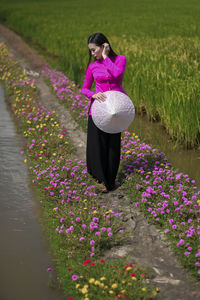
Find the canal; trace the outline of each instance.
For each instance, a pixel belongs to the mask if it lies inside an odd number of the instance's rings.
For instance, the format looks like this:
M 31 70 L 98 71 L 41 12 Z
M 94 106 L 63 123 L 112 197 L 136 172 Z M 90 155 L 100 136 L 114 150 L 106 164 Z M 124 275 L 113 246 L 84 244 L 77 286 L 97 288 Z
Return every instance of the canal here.
M 28 185 L 28 178 L 27 169 L 20 152 L 23 148 L 23 142 L 16 132 L 4 101 L 4 95 L 2 87 L 0 85 L 0 267 L 0 300 L 63 300 L 64 298 L 58 290 L 49 287 L 49 274 L 46 269 L 51 266 L 51 259 L 50 250 L 39 223 L 38 205 L 37 205 L 32 192 Z
M 189 175 L 190 179 L 194 179 L 199 187 L 200 185 L 200 149 L 196 150 L 193 149 L 191 150 L 184 149 L 179 145 L 171 141 L 165 130 L 159 123 L 153 122 L 148 121 L 147 116 L 141 116 L 136 114 L 135 118 L 132 123 L 128 130 L 128 131 L 136 133 L 139 137 L 143 141 L 150 145 L 154 148 L 158 149 L 165 154 L 165 155 L 174 168 L 183 173 Z

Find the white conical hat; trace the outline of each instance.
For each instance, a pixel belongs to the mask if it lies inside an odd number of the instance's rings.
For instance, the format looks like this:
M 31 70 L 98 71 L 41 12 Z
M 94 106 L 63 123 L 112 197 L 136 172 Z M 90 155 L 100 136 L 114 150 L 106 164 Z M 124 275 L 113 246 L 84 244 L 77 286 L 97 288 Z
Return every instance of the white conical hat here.
M 135 109 L 133 104 L 130 98 L 125 94 L 121 92 L 117 91 L 107 91 L 102 94 L 106 95 L 106 101 L 100 102 L 96 99 L 92 105 L 91 112 L 93 121 L 98 128 L 105 132 L 110 133 L 118 133 L 126 130 L 133 120 L 135 115 Z

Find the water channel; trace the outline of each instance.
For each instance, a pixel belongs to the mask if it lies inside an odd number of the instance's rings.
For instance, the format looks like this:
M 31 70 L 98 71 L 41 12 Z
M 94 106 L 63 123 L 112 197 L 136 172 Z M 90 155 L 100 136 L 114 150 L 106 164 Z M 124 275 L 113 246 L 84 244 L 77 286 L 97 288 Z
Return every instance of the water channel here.
M 196 150 L 189 150 L 181 148 L 180 145 L 175 145 L 170 139 L 165 130 L 161 127 L 159 123 L 153 122 L 148 121 L 147 117 L 145 115 L 144 117 L 136 114 L 135 118 L 131 125 L 128 129 L 128 131 L 136 133 L 141 139 L 143 141 L 164 153 L 167 158 L 174 168 L 183 173 L 189 175 L 190 179 L 194 179 L 198 188 L 200 185 L 200 149 Z
M 49 274 L 46 270 L 51 264 L 51 259 L 50 250 L 39 223 L 39 219 L 38 208 L 32 192 L 27 184 L 28 180 L 27 169 L 20 152 L 23 148 L 22 140 L 17 135 L 4 101 L 4 96 L 2 87 L 0 85 L 0 300 L 62 300 L 64 299 L 60 292 L 49 287 Z

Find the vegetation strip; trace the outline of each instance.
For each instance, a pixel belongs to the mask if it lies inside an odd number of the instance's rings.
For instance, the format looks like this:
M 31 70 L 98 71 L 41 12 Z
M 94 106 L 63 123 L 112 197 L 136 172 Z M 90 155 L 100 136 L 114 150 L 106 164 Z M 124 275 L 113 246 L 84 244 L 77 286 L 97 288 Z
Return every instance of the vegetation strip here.
M 119 176 L 120 180 L 122 181 L 131 201 L 136 203 L 144 213 L 148 220 L 163 230 L 170 241 L 173 249 L 177 254 L 181 263 L 197 278 L 199 278 L 200 272 L 200 263 L 199 259 L 200 255 L 199 243 L 200 235 L 200 220 L 199 216 L 200 210 L 200 192 L 195 184 L 195 180 L 191 180 L 187 174 L 179 173 L 170 165 L 164 155 L 146 144 L 141 142 L 137 136 L 126 131 L 122 138 L 121 169 Z M 76 121 L 86 129 L 87 121 L 88 102 L 80 92 L 75 83 L 63 74 L 47 67 L 41 69 L 41 74 L 45 77 L 50 86 L 57 96 L 60 102 L 70 110 Z
M 34 1 L 11 0 L 0 3 L 0 19 L 8 26 L 17 32 L 38 49 L 51 63 L 77 83 L 82 83 L 85 73 L 88 54 L 86 40 L 88 35 L 100 28 L 104 33 L 109 32 L 109 38 L 113 48 L 119 53 L 127 56 L 127 67 L 124 79 L 124 85 L 125 89 L 132 99 L 138 111 L 146 111 L 150 119 L 160 120 L 171 137 L 187 147 L 199 147 L 200 127 L 199 113 L 200 109 L 199 96 L 200 92 L 199 53 L 200 44 L 199 37 L 199 14 L 200 4 L 195 0 L 188 1 L 170 0 L 166 2 L 149 0 L 143 6 L 140 0 L 128 0 L 122 1 L 110 0 L 108 4 L 103 0 L 102 5 L 97 7 L 92 0 L 79 1 L 71 1 L 59 0 L 56 4 L 50 0 L 44 1 L 39 5 Z M 80 14 L 82 18 L 76 17 Z M 120 10 L 120 15 L 116 12 Z
M 67 299 L 113 299 L 117 298 L 128 299 L 148 299 L 154 297 L 157 293 L 156 289 L 151 288 L 146 278 L 146 272 L 142 269 L 123 260 L 111 262 L 106 262 L 101 259 L 101 254 L 104 249 L 109 247 L 113 244 L 119 243 L 123 238 L 123 231 L 116 212 L 98 203 L 97 189 L 92 179 L 87 175 L 85 163 L 73 156 L 70 139 L 66 131 L 56 118 L 55 113 L 47 111 L 45 107 L 40 105 L 34 82 L 21 73 L 21 70 L 8 51 L 4 44 L 0 44 L 0 75 L 8 93 L 12 99 L 11 111 L 18 120 L 18 124 L 26 138 L 25 149 L 22 154 L 25 154 L 25 162 L 28 166 L 42 203 L 44 211 L 45 221 L 56 257 L 60 281 L 67 294 L 72 294 Z

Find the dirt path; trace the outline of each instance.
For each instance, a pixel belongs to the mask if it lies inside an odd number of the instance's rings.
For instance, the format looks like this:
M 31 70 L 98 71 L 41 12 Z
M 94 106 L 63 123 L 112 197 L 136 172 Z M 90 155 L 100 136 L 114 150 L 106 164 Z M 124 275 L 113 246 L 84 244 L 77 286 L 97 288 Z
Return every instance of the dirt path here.
M 144 266 L 148 266 L 153 272 L 152 280 L 161 292 L 160 298 L 170 300 L 175 299 L 177 300 L 200 299 L 200 284 L 191 278 L 182 267 L 178 264 L 175 256 L 170 249 L 168 244 L 164 240 L 163 234 L 147 222 L 143 215 L 134 205 L 130 203 L 123 191 L 123 186 L 114 191 L 101 197 L 101 202 L 106 204 L 119 212 L 121 218 L 125 229 L 131 231 L 131 235 L 123 246 L 113 248 L 103 255 L 108 259 L 122 257 L 129 257 L 130 262 L 134 263 L 136 262 Z M 81 159 L 85 160 L 86 135 L 73 119 L 63 106 L 59 104 L 55 96 L 51 94 L 48 86 L 44 83 L 43 79 L 40 77 L 35 79 L 36 85 L 39 91 L 41 103 L 49 110 L 54 110 L 59 116 L 60 120 L 71 133 L 71 137 L 75 147 L 75 155 Z M 45 64 L 44 59 L 24 43 L 21 38 L 11 31 L 0 25 L 0 40 L 6 43 L 9 49 L 14 55 L 19 62 L 23 69 L 32 69 L 31 61 L 38 64 Z

